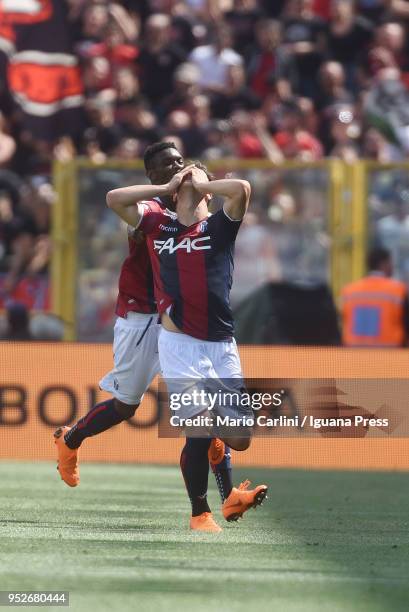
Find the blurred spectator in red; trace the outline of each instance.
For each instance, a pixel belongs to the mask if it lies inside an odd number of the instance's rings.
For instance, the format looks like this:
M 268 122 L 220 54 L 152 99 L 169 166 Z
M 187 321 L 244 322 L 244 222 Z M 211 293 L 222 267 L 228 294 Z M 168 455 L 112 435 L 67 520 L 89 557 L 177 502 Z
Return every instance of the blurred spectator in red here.
M 329 20 L 331 16 L 331 0 L 314 0 L 313 5 L 313 10 L 316 15 L 326 20 Z
M 82 74 L 83 82 L 86 94 L 89 96 L 112 87 L 112 76 L 110 62 L 104 57 L 90 57 L 84 61 Z
M 279 130 L 275 135 L 275 141 L 286 159 L 297 159 L 307 161 L 314 161 L 320 159 L 323 155 L 323 150 L 320 143 L 316 137 L 304 129 L 302 112 L 296 101 L 288 101 L 283 104 L 281 120 L 278 126 Z
M 281 41 L 281 27 L 278 21 L 270 20 L 264 20 L 257 23 L 255 32 L 256 36 L 256 44 L 248 50 L 247 59 L 247 69 L 249 85 L 256 94 L 261 97 L 265 96 L 268 92 L 270 87 L 271 79 L 274 78 L 278 90 L 281 97 L 288 97 L 293 89 L 296 82 L 295 66 L 291 55 L 280 45 Z
M 138 55 L 138 48 L 134 45 L 126 43 L 126 34 L 116 21 L 110 21 L 105 30 L 104 41 L 87 46 L 83 51 L 84 57 L 102 57 L 109 61 L 112 69 L 121 66 L 129 66 L 133 64 Z
M 232 130 L 232 134 L 235 144 L 235 156 L 242 158 L 260 158 L 264 157 L 264 147 L 254 129 L 254 122 L 252 116 L 247 112 L 240 110 L 233 113 L 230 119 Z
M 275 164 L 281 164 L 284 160 L 284 156 L 274 140 L 268 127 L 266 119 L 262 113 L 253 115 L 254 132 L 263 149 L 265 155 L 269 160 Z

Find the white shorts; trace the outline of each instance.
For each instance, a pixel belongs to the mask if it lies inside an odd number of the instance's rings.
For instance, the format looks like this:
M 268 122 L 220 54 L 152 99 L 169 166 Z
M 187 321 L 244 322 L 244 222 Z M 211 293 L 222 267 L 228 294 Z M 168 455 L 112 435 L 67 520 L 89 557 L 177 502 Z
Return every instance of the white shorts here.
M 162 328 L 159 335 L 159 356 L 161 365 L 162 375 L 166 382 L 169 396 L 186 392 L 191 393 L 194 388 L 205 388 L 213 392 L 220 387 L 225 391 L 231 391 L 241 394 L 244 384 L 239 354 L 235 340 L 218 342 L 200 340 L 181 333 L 170 332 Z M 179 408 L 178 415 L 184 418 L 190 418 L 202 412 L 207 407 L 190 405 Z
M 112 394 L 115 398 L 124 403 L 130 405 L 138 404 L 142 401 L 143 395 L 155 377 L 160 371 L 160 366 L 158 352 L 158 336 L 161 325 L 157 323 L 158 315 L 129 312 L 126 318 L 118 317 L 114 327 L 113 355 L 114 359 L 114 369 L 104 376 L 99 383 L 100 388 Z

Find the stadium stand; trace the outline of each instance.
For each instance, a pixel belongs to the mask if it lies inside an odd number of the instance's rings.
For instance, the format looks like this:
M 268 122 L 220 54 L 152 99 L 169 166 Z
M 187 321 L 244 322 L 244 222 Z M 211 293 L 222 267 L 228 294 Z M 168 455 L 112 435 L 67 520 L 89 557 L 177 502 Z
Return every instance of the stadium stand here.
M 49 310 L 49 266 L 51 254 L 50 219 L 55 198 L 51 178 L 53 160 L 70 160 L 81 155 L 98 164 L 112 157 L 127 161 L 140 157 L 145 147 L 156 140 L 174 138 L 186 156 L 213 160 L 222 158 L 315 161 L 330 157 L 350 162 L 362 158 L 394 163 L 405 159 L 409 150 L 408 123 L 409 48 L 406 35 L 409 3 L 399 0 L 366 2 L 362 0 L 291 0 L 270 2 L 266 0 L 126 0 L 120 1 L 44 0 L 39 15 L 3 9 L 0 30 L 0 309 L 13 299 L 22 303 L 30 310 Z M 50 67 L 44 57 L 56 52 L 62 63 Z M 261 229 L 270 201 L 259 215 Z

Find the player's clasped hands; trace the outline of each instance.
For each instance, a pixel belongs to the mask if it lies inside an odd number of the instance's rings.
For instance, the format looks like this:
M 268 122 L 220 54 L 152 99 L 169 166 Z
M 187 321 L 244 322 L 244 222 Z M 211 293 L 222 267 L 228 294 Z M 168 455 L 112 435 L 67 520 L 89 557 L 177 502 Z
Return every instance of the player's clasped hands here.
M 190 164 L 174 175 L 167 185 L 167 195 L 174 195 L 177 191 L 181 185 L 184 180 L 192 174 L 192 170 L 195 166 L 194 164 Z
M 195 166 L 191 172 L 191 178 L 193 186 L 198 192 L 204 195 L 207 193 L 207 189 L 206 185 L 209 181 L 208 177 L 205 172 L 201 169 Z

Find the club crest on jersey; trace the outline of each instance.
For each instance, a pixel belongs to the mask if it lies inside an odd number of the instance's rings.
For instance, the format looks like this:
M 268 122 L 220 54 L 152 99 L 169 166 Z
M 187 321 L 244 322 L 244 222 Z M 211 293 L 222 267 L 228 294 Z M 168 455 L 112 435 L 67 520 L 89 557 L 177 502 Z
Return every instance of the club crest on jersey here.
M 166 240 L 154 240 L 154 249 L 160 254 L 166 251 L 168 251 L 170 255 L 179 250 L 183 250 L 190 254 L 193 251 L 207 250 L 211 249 L 211 245 L 207 244 L 210 240 L 211 236 L 205 236 L 196 238 L 186 237 L 179 242 L 173 237 L 169 238 Z
M 206 221 L 202 221 L 199 226 L 199 230 L 200 232 L 204 232 L 206 231 L 208 226 L 208 222 Z

